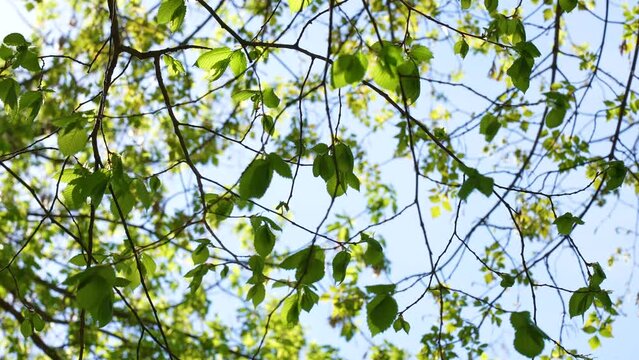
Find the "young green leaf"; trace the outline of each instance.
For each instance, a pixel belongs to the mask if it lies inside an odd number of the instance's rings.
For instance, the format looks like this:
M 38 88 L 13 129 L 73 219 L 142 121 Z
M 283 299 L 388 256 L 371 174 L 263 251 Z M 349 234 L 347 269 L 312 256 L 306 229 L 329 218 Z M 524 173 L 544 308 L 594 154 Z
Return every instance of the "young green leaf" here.
M 461 59 L 465 58 L 468 53 L 469 49 L 469 45 L 468 44 L 462 36 L 455 44 L 454 47 L 454 53 L 459 55 L 463 58 Z
M 344 54 L 339 55 L 335 62 L 333 64 L 331 70 L 331 78 L 333 87 L 340 88 L 360 81 L 364 76 L 368 66 L 368 62 L 364 56 L 358 53 L 354 55 Z
M 525 93 L 529 87 L 530 82 L 530 78 L 533 65 L 533 59 L 523 56 L 516 59 L 506 72 L 510 77 L 514 85 L 520 90 Z
M 233 211 L 234 207 L 234 203 L 232 199 L 228 196 L 222 196 L 215 194 L 206 194 L 205 198 L 208 208 L 207 215 L 207 219 L 212 225 L 217 226 L 222 221 L 226 219 L 230 216 Z
M 332 272 L 334 281 L 338 284 L 344 281 L 345 276 L 347 268 L 351 258 L 351 254 L 347 251 L 343 250 L 337 254 L 334 258 L 332 262 Z
M 253 229 L 254 233 L 254 246 L 258 254 L 263 257 L 267 257 L 272 251 L 274 247 L 275 243 L 275 236 L 267 225 L 261 225 Z
M 256 198 L 261 198 L 265 193 L 270 184 L 273 173 L 273 169 L 270 162 L 264 159 L 256 159 L 251 163 L 243 173 L 240 178 L 239 191 L 240 195 L 243 199 Z
M 288 0 L 289 10 L 290 8 L 291 13 L 295 13 L 302 10 L 312 2 L 314 0 Z
M 33 333 L 33 325 L 30 318 L 25 318 L 20 325 L 20 330 L 22 334 L 25 338 L 30 337 Z
M 178 60 L 170 56 L 165 54 L 163 57 L 164 62 L 167 67 L 170 76 L 174 76 L 185 73 L 185 69 L 182 63 Z
M 6 107 L 14 109 L 18 106 L 18 97 L 20 85 L 17 81 L 11 78 L 4 78 L 0 80 L 0 98 Z
M 494 12 L 497 8 L 498 6 L 498 0 L 484 0 L 484 5 L 488 12 L 490 13 Z
M 233 51 L 230 57 L 229 65 L 234 75 L 238 76 L 242 74 L 246 71 L 248 65 L 246 57 L 242 50 Z
M 281 176 L 285 178 L 292 178 L 292 174 L 291 170 L 289 166 L 282 158 L 282 157 L 275 153 L 270 153 L 267 157 L 268 161 L 269 161 L 271 166 L 274 170 L 276 172 Z
M 397 72 L 399 77 L 400 77 L 399 88 L 397 92 L 401 95 L 406 97 L 411 103 L 416 101 L 420 94 L 421 82 L 419 76 L 419 71 L 417 67 L 414 62 L 409 60 L 401 63 L 397 68 Z
M 372 336 L 382 332 L 389 328 L 392 324 L 397 315 L 398 307 L 397 303 L 393 297 L 385 294 L 386 295 L 378 295 L 371 300 L 366 306 L 367 314 L 367 322 Z
M 367 244 L 367 248 L 364 254 L 364 260 L 367 265 L 373 267 L 381 267 L 384 262 L 384 258 L 383 249 L 380 243 L 376 240 L 368 236 L 364 236 L 362 233 L 362 238 Z
M 280 105 L 280 100 L 278 96 L 277 96 L 272 88 L 267 88 L 263 90 L 263 94 L 262 97 L 264 105 L 269 108 L 276 108 Z
M 25 116 L 28 121 L 33 121 L 38 114 L 43 103 L 43 97 L 41 91 L 28 91 L 21 95 L 19 101 L 19 109 Z
M 566 12 L 570 12 L 577 6 L 578 2 L 578 0 L 559 0 L 559 4 L 562 9 Z
M 84 149 L 85 146 L 88 140 L 88 135 L 86 131 L 82 128 L 72 128 L 72 129 L 65 131 L 58 135 L 58 146 L 63 155 L 67 156 L 71 156 Z
M 177 16 L 179 16 L 179 9 L 185 6 L 184 0 L 163 0 L 160 5 L 158 10 L 157 21 L 160 24 L 167 24 Z
M 247 293 L 246 299 L 248 300 L 252 300 L 254 307 L 256 307 L 264 300 L 266 292 L 265 291 L 265 286 L 261 283 L 259 283 L 252 286 Z
M 625 166 L 623 162 L 616 160 L 608 163 L 608 166 L 605 172 L 606 176 L 606 185 L 604 190 L 611 191 L 620 187 L 623 183 L 628 170 Z
M 510 317 L 510 321 L 515 331 L 514 347 L 522 355 L 532 358 L 539 355 L 543 350 L 544 346 L 544 342 L 547 337 L 548 336 L 534 324 L 531 319 L 528 310 L 523 312 L 513 312 Z
M 569 301 L 569 313 L 571 318 L 580 315 L 582 315 L 589 309 L 593 302 L 595 294 L 595 291 L 586 287 L 582 287 L 573 293 Z
M 515 282 L 515 278 L 512 276 L 508 274 L 501 274 L 502 281 L 501 279 L 500 286 L 502 286 L 504 288 L 508 288 L 513 286 Z
M 487 114 L 483 116 L 480 122 L 480 134 L 484 134 L 486 142 L 491 142 L 501 127 L 501 124 L 495 116 L 491 114 Z
M 16 47 L 29 45 L 30 43 L 26 40 L 22 34 L 18 33 L 10 33 L 4 37 L 3 41 L 5 45 Z
M 414 60 L 419 63 L 429 63 L 432 58 L 434 57 L 431 51 L 428 47 L 422 45 L 416 44 L 411 47 L 409 52 L 409 56 Z
M 574 226 L 585 224 L 579 217 L 573 216 L 569 211 L 559 217 L 557 217 L 553 223 L 557 226 L 558 232 L 563 235 L 568 235 L 571 233 Z
M 206 244 L 202 243 L 193 251 L 191 255 L 194 265 L 197 265 L 202 263 L 206 261 L 209 257 L 209 252 L 208 247 Z
M 299 321 L 299 317 L 301 308 L 299 298 L 299 293 L 294 293 L 296 294 L 292 295 L 285 300 L 282 307 L 282 315 L 287 325 L 292 326 L 296 325 Z

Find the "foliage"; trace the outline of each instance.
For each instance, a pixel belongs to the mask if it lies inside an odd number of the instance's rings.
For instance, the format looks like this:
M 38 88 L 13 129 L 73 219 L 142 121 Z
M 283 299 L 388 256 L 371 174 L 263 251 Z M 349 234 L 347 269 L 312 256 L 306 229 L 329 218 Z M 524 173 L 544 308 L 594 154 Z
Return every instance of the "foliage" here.
M 587 358 L 613 336 L 614 321 L 628 313 L 632 277 L 622 286 L 617 263 L 623 259 L 633 271 L 637 262 L 629 240 L 639 236 L 629 223 L 638 215 L 639 165 L 637 158 L 639 5 L 576 0 L 501 2 L 497 0 L 447 2 L 392 0 L 184 1 L 79 1 L 24 1 L 25 8 L 38 24 L 31 33 L 4 33 L 0 50 L 0 256 L 0 354 L 9 358 L 330 359 L 350 358 L 403 359 L 491 358 L 502 355 L 502 343 L 525 358 Z M 582 329 L 580 336 L 566 337 L 569 324 Z

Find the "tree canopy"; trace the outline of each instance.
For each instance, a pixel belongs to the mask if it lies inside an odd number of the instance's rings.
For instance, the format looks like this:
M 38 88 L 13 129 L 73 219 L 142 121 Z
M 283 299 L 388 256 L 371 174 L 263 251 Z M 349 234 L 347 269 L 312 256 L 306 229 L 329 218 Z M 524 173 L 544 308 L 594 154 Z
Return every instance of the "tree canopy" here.
M 30 32 L 0 34 L 0 355 L 7 358 L 98 359 L 316 359 L 589 358 L 612 353 L 630 355 L 639 285 L 636 279 L 639 200 L 639 76 L 639 6 L 632 1 L 619 3 L 603 0 L 459 0 L 162 0 L 104 1 L 24 0 L 19 4 L 33 24 Z

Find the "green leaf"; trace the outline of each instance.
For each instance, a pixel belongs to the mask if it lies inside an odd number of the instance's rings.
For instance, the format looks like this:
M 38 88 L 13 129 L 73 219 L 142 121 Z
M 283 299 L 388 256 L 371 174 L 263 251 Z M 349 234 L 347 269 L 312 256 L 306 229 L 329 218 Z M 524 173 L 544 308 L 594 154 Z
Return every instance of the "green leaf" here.
M 269 108 L 276 108 L 279 106 L 280 100 L 278 96 L 277 96 L 272 88 L 266 88 L 268 89 L 264 89 L 262 97 L 264 105 Z
M 192 252 L 191 257 L 194 264 L 195 265 L 201 264 L 202 263 L 206 261 L 209 257 L 209 250 L 207 244 L 203 243 L 202 243 Z
M 593 302 L 595 292 L 591 289 L 583 287 L 573 293 L 569 301 L 569 313 L 571 318 L 578 315 L 582 315 L 589 309 Z
M 32 72 L 39 72 L 41 69 L 41 63 L 36 53 L 30 50 L 25 48 L 19 50 L 16 57 L 14 61 L 14 67 L 17 66 L 23 67 L 23 68 Z
M 389 328 L 393 323 L 398 311 L 398 305 L 394 298 L 390 295 L 378 295 L 370 301 L 366 306 L 367 314 L 367 322 L 372 336 L 382 332 Z
M 601 305 L 605 308 L 603 309 L 610 310 L 612 307 L 612 301 L 607 291 L 603 290 L 599 291 L 595 293 L 595 298 L 601 302 Z
M 367 265 L 373 267 L 379 267 L 383 266 L 384 260 L 383 248 L 380 243 L 376 240 L 368 236 L 364 236 L 362 233 L 362 238 L 367 244 L 367 248 L 364 254 L 364 260 Z
M 275 129 L 274 125 L 275 125 L 272 117 L 268 115 L 265 115 L 261 117 L 261 121 L 264 132 L 270 134 L 268 135 L 273 135 Z
M 508 274 L 501 274 L 501 277 L 502 279 L 499 285 L 505 288 L 508 288 L 513 286 L 515 282 L 515 278 L 512 276 Z
M 290 8 L 291 13 L 295 13 L 302 10 L 312 2 L 312 0 L 288 0 L 289 10 Z
M 606 177 L 606 185 L 604 189 L 606 191 L 611 191 L 620 187 L 623 183 L 628 170 L 624 165 L 623 161 L 610 161 L 605 171 Z
M 252 300 L 254 307 L 256 307 L 264 300 L 266 292 L 265 287 L 262 283 L 260 283 L 253 285 L 248 291 L 246 299 L 248 300 Z
M 345 250 L 338 253 L 334 258 L 332 262 L 332 273 L 335 283 L 339 283 L 343 282 L 345 277 L 347 268 L 351 258 L 351 254 Z
M 337 176 L 332 176 L 326 183 L 326 189 L 328 194 L 333 197 L 337 197 L 341 196 L 346 193 L 347 188 L 347 184 L 342 176 L 340 176 L 339 181 Z
M 316 157 L 313 164 L 313 174 L 315 177 L 320 176 L 326 181 L 327 181 L 333 177 L 335 173 L 335 163 L 332 156 L 328 154 L 324 154 Z
M 10 59 L 10 58 L 14 56 L 14 51 L 8 47 L 4 45 L 0 45 L 0 59 L 5 60 L 5 61 Z
M 233 51 L 227 47 L 220 47 L 206 52 L 200 55 L 196 61 L 196 66 L 204 70 L 209 71 L 211 81 L 215 80 L 222 76 L 229 64 L 231 56 Z
M 558 232 L 563 235 L 568 235 L 571 233 L 574 226 L 584 224 L 584 223 L 579 217 L 573 216 L 569 211 L 559 217 L 557 217 L 553 223 L 557 226 Z
M 116 279 L 114 283 L 114 286 L 119 287 L 124 287 L 129 286 L 132 282 L 132 281 L 126 278 L 120 277 L 116 277 Z
M 275 243 L 275 235 L 271 231 L 267 225 L 261 225 L 253 229 L 254 233 L 254 246 L 258 254 L 263 257 L 267 257 L 272 251 L 274 247 Z
M 333 87 L 340 88 L 360 81 L 364 76 L 368 66 L 368 62 L 364 56 L 359 53 L 354 55 L 346 54 L 340 54 L 333 64 L 331 70 L 331 78 Z
M 582 329 L 585 333 L 590 334 L 594 333 L 598 330 L 595 327 L 591 326 L 587 326 Z
M 286 299 L 283 304 L 282 309 L 282 315 L 287 325 L 292 326 L 296 325 L 299 321 L 300 310 L 301 310 L 299 298 L 299 294 L 295 293 Z
M 391 295 L 395 292 L 396 286 L 395 284 L 380 284 L 376 285 L 366 286 L 366 291 L 373 294 L 380 295 Z
M 180 7 L 185 5 L 183 0 L 163 0 L 160 5 L 157 16 L 157 22 L 160 24 L 166 24 L 170 22 L 174 17 L 177 11 Z
M 514 348 L 521 354 L 531 358 L 537 356 L 543 351 L 544 345 L 544 341 L 547 337 L 532 321 L 530 318 L 530 314 L 527 310 L 523 312 L 515 312 L 511 313 L 510 320 L 511 324 L 515 330 Z
M 246 71 L 248 65 L 246 57 L 242 51 L 243 50 L 236 50 L 231 54 L 230 58 L 229 65 L 234 75 L 238 76 L 242 74 Z
M 227 196 L 222 196 L 215 194 L 206 194 L 205 198 L 208 208 L 207 216 L 207 220 L 213 225 L 217 226 L 222 221 L 226 219 L 230 216 L 233 211 L 234 207 L 234 203 L 232 199 Z
M 146 187 L 145 182 L 141 179 L 137 178 L 132 180 L 132 184 L 135 190 L 136 197 L 146 210 L 152 205 L 152 199 L 150 194 Z
M 39 314 L 35 313 L 34 313 L 31 318 L 33 325 L 35 331 L 39 332 L 43 330 L 45 325 L 45 323 Z
M 514 61 L 507 71 L 507 74 L 510 76 L 513 83 L 518 89 L 525 93 L 529 87 L 530 81 L 530 77 L 533 64 L 528 58 L 520 57 Z
M 25 115 L 28 121 L 33 121 L 38 114 L 42 105 L 43 101 L 42 93 L 39 91 L 28 91 L 20 96 L 19 104 L 19 108 L 21 112 Z
M 29 45 L 30 43 L 26 40 L 22 34 L 18 33 L 11 33 L 5 36 L 3 41 L 5 45 L 16 47 Z
M 470 8 L 471 4 L 471 0 L 461 0 L 461 8 L 465 10 Z
M 231 97 L 234 102 L 239 103 L 246 100 L 250 99 L 254 96 L 260 92 L 253 90 L 239 90 L 233 92 Z
M 421 63 L 429 63 L 434 56 L 429 48 L 425 46 L 417 44 L 416 44 L 411 47 L 409 54 L 410 57 L 414 60 Z
M 413 61 L 406 61 L 397 66 L 397 71 L 400 78 L 400 87 L 398 93 L 406 97 L 411 102 L 415 102 L 419 96 L 420 92 L 421 84 L 419 76 L 419 71 L 417 67 Z
M 161 181 L 158 176 L 152 176 L 149 180 L 149 186 L 152 192 L 156 193 L 157 192 L 161 189 L 162 183 L 161 185 Z
M 69 263 L 78 266 L 86 266 L 86 262 L 85 258 L 83 254 L 77 254 L 68 260 Z
M 484 134 L 486 142 L 490 142 L 494 138 L 501 127 L 501 124 L 495 116 L 491 114 L 487 114 L 482 117 L 480 124 L 480 134 Z
M 20 330 L 22 334 L 25 338 L 30 337 L 33 333 L 33 326 L 30 318 L 25 318 L 22 322 L 20 326 Z
M 353 172 L 354 166 L 354 157 L 350 148 L 345 144 L 341 142 L 335 145 L 334 154 L 337 163 L 337 167 L 338 171 L 342 173 L 349 174 Z
M 497 8 L 498 6 L 498 0 L 484 0 L 484 5 L 488 12 L 490 13 L 494 12 Z
M 373 64 L 370 68 L 370 74 L 373 80 L 381 87 L 387 90 L 398 92 L 399 88 L 399 76 L 397 72 L 397 67 L 404 61 L 402 48 L 395 45 L 390 42 L 377 42 L 371 47 L 375 55 Z
M 567 12 L 571 12 L 577 5 L 578 4 L 578 0 L 559 0 L 559 4 L 562 9 Z
M 168 69 L 170 77 L 171 76 L 173 76 L 185 73 L 185 69 L 182 63 L 178 60 L 170 56 L 165 54 L 163 57 L 164 62 Z
M 307 286 L 303 288 L 302 295 L 300 299 L 300 305 L 301 309 L 307 312 L 311 312 L 310 311 L 319 301 L 319 295 L 310 289 L 311 288 Z
M 109 266 L 98 266 L 88 269 L 79 275 L 79 284 L 76 296 L 76 301 L 79 307 L 88 311 L 100 327 L 106 325 L 112 319 L 113 303 L 113 292 L 112 287 L 115 283 L 116 278 L 113 269 Z
M 176 9 L 171 18 L 171 21 L 169 25 L 169 29 L 173 32 L 177 31 L 180 28 L 184 21 L 186 14 L 187 9 L 185 4 L 183 4 Z
M 541 55 L 541 53 L 537 48 L 532 42 L 523 42 L 523 41 L 516 44 L 515 45 L 515 50 L 522 56 L 526 58 L 529 58 L 529 61 L 534 62 L 534 58 L 542 56 Z M 532 64 L 531 62 L 531 66 L 532 68 Z
M 593 263 L 591 265 L 593 269 L 594 270 L 592 275 L 589 280 L 589 287 L 592 288 L 597 288 L 606 278 L 606 276 L 600 264 L 598 263 Z
M 0 79 L 0 98 L 6 107 L 14 109 L 18 106 L 18 95 L 20 86 L 18 82 L 11 78 Z
M 271 166 L 274 170 L 276 172 L 281 176 L 285 178 L 292 178 L 292 174 L 291 170 L 289 166 L 278 154 L 274 153 L 270 153 L 267 157 L 268 161 L 269 161 Z
M 62 134 L 58 134 L 58 146 L 63 155 L 67 156 L 71 156 L 84 149 L 88 139 L 88 135 L 83 128 L 74 128 L 67 131 L 63 131 Z
M 310 151 L 319 155 L 323 155 L 329 152 L 330 148 L 326 144 L 322 143 L 318 143 L 318 144 L 311 148 Z
M 558 109 L 554 108 L 549 111 L 546 118 L 546 125 L 550 128 L 554 128 L 560 126 L 563 122 L 566 113 L 566 109 Z
M 254 198 L 261 198 L 265 193 L 270 184 L 273 173 L 273 169 L 270 162 L 264 159 L 256 159 L 251 163 L 243 173 L 240 178 L 239 191 L 241 197 L 245 199 Z
M 462 58 L 465 58 L 468 53 L 469 49 L 469 45 L 468 44 L 462 36 L 455 44 L 454 47 L 454 52 L 455 54 L 459 54 Z
M 407 334 L 409 334 L 410 328 L 410 324 L 400 315 L 395 321 L 393 324 L 393 327 L 396 332 L 398 332 L 402 330 Z
M 494 185 L 494 180 L 491 178 L 480 174 L 476 169 L 471 168 L 465 167 L 462 169 L 467 176 L 458 193 L 459 199 L 465 200 L 473 190 L 477 189 L 483 194 L 488 197 L 492 194 Z
M 287 257 L 280 265 L 281 268 L 288 269 L 296 269 L 296 279 L 303 284 L 310 284 L 319 281 L 324 277 L 325 271 L 325 251 L 318 246 L 313 245 Z
M 254 274 L 260 274 L 263 272 L 264 266 L 264 260 L 261 256 L 257 255 L 252 255 L 248 263 L 250 268 Z

